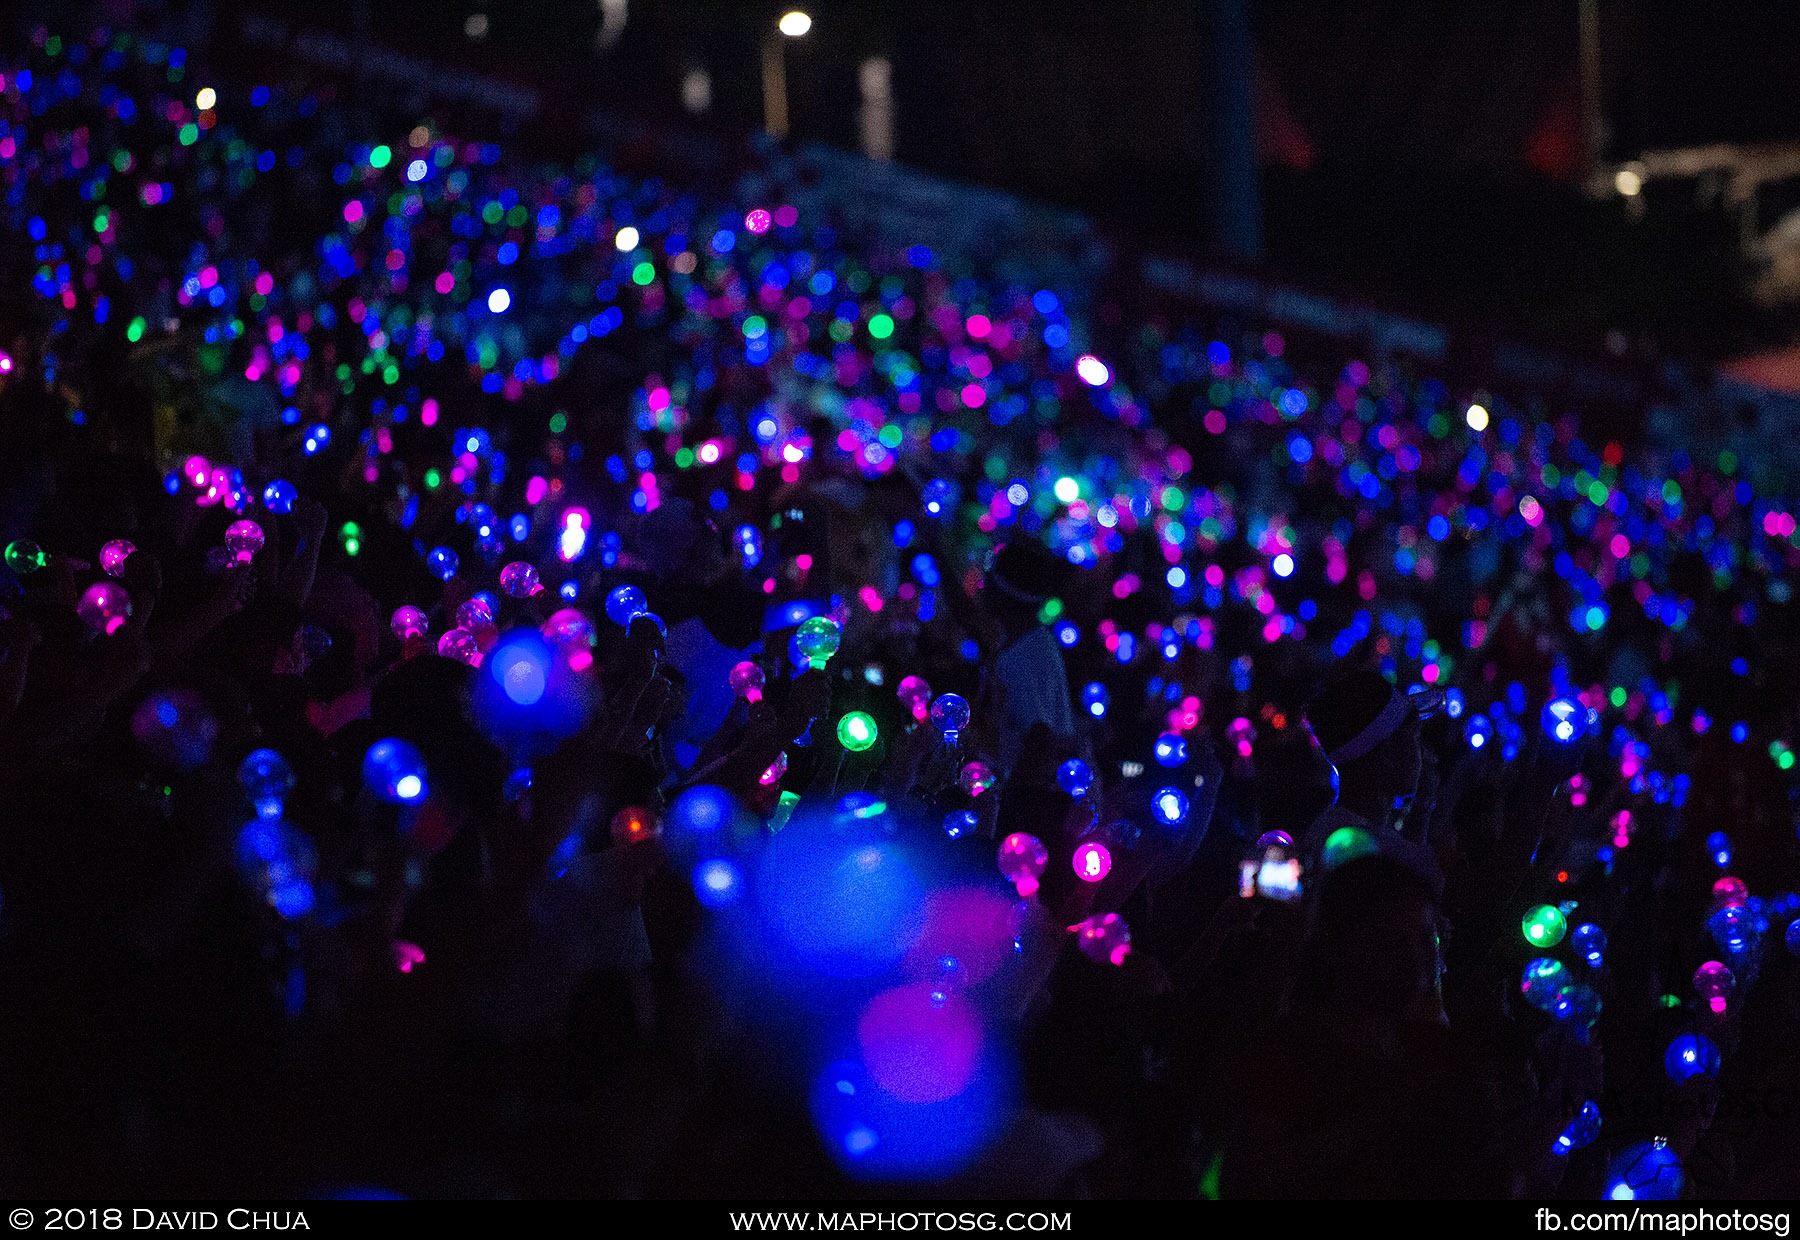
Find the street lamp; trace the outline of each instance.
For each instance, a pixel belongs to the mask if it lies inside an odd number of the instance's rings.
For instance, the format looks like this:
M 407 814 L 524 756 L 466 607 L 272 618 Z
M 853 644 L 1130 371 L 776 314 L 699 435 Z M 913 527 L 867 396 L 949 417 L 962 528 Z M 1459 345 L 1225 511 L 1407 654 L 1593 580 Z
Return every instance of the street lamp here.
M 784 40 L 804 37 L 812 29 L 813 19 L 802 10 L 790 10 L 782 15 L 776 25 L 776 30 L 764 37 L 762 48 L 763 86 L 765 114 L 765 130 L 777 140 L 788 136 L 789 127 L 785 67 Z

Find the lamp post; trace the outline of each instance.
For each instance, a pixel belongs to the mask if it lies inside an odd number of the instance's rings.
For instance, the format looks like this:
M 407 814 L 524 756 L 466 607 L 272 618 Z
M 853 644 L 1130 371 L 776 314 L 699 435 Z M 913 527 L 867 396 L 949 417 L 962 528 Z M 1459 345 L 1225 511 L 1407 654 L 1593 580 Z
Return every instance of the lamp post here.
M 762 45 L 762 71 L 766 133 L 777 139 L 785 139 L 789 132 L 789 121 L 785 66 L 785 40 L 803 38 L 812 27 L 812 17 L 798 9 L 785 12 L 777 22 L 776 29 L 765 36 Z

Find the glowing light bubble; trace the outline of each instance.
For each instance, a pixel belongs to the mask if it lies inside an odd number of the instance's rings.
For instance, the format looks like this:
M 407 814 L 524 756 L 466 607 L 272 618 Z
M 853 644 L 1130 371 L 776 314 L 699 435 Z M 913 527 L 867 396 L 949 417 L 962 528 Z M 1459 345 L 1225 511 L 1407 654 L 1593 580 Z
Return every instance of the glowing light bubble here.
M 1673 1083 L 1680 1084 L 1698 1074 L 1716 1075 L 1721 1065 L 1721 1056 L 1716 1046 L 1705 1035 L 1694 1033 L 1683 1033 L 1674 1038 L 1666 1050 L 1664 1060 L 1665 1073 Z
M 240 785 L 256 811 L 259 818 L 271 819 L 281 817 L 285 798 L 294 785 L 295 778 L 291 767 L 282 755 L 273 749 L 262 748 L 251 752 L 240 764 L 237 775 Z
M 1076 934 L 1077 948 L 1089 959 L 1100 964 L 1122 965 L 1132 949 L 1130 931 L 1126 921 L 1116 913 L 1109 912 L 1088 917 L 1069 929 Z
M 1012 882 L 1021 897 L 1029 897 L 1037 891 L 1040 878 L 1047 867 L 1049 859 L 1048 849 L 1037 837 L 1024 833 L 1012 833 L 1002 840 L 997 851 L 996 860 L 1000 873 Z
M 1716 866 L 1722 869 L 1731 864 L 1732 855 L 1729 837 L 1723 832 L 1716 831 L 1709 834 L 1706 840 L 1706 850 Z
M 1094 774 L 1092 768 L 1084 761 L 1078 758 L 1071 758 L 1060 764 L 1056 773 L 1056 780 L 1060 789 L 1071 798 L 1078 800 L 1088 795 L 1094 785 Z
M 1592 923 L 1583 923 L 1575 928 L 1571 935 L 1571 943 L 1574 949 L 1591 968 L 1598 968 L 1602 966 L 1607 943 L 1606 936 L 1600 927 Z
M 742 876 L 737 866 L 727 859 L 715 858 L 700 862 L 693 871 L 693 886 L 700 903 L 709 908 L 719 908 L 735 902 L 741 894 Z
M 77 605 L 77 614 L 92 633 L 112 635 L 126 624 L 133 612 L 130 595 L 121 585 L 109 580 L 103 580 L 92 584 L 85 589 Z
M 592 623 L 581 610 L 573 608 L 563 608 L 552 613 L 541 627 L 541 631 L 547 639 L 560 648 L 571 648 L 584 651 L 593 647 L 598 639 Z
M 471 666 L 480 666 L 482 658 L 479 641 L 475 634 L 461 628 L 452 628 L 440 636 L 437 645 L 437 653 L 443 657 L 455 659 Z
M 248 565 L 265 544 L 265 535 L 260 525 L 250 519 L 241 519 L 230 524 L 225 532 L 224 544 L 232 556 L 235 563 Z
M 1378 844 L 1372 836 L 1359 828 L 1349 826 L 1336 829 L 1327 837 L 1322 852 L 1322 864 L 1326 870 L 1332 870 L 1359 858 L 1378 854 L 1380 850 Z
M 1188 759 L 1188 746 L 1184 737 L 1175 733 L 1163 733 L 1156 740 L 1153 747 L 1153 757 L 1158 765 L 1167 769 L 1180 768 Z
M 1749 896 L 1748 886 L 1742 879 L 1728 875 L 1718 879 L 1713 883 L 1711 891 L 1713 907 L 1717 909 L 1729 906 L 1741 906 L 1747 903 Z
M 381 799 L 396 804 L 415 804 L 427 798 L 429 789 L 425 761 L 419 750 L 409 742 L 396 738 L 386 738 L 376 742 L 366 751 L 361 774 L 368 789 Z
M 317 869 L 317 852 L 310 839 L 302 832 L 279 820 L 264 820 L 252 819 L 240 829 L 235 840 L 234 860 L 239 873 L 285 918 L 299 917 L 310 911 L 315 901 L 311 880 Z
M 1521 992 L 1528 1003 L 1541 1011 L 1548 1012 L 1555 1004 L 1557 995 L 1569 982 L 1568 970 L 1561 962 L 1554 959 L 1540 957 L 1529 962 L 1524 968 L 1520 985 Z
M 530 792 L 534 784 L 534 771 L 530 768 L 519 768 L 511 773 L 502 787 L 502 797 L 508 804 L 517 804 Z
M 1105 686 L 1099 682 L 1091 682 L 1084 687 L 1081 695 L 1083 707 L 1092 718 L 1104 718 L 1110 703 L 1110 696 Z
M 130 723 L 133 736 L 156 759 L 182 770 L 190 770 L 208 761 L 219 730 L 216 718 L 198 693 L 187 689 L 173 689 L 154 693 L 145 698 L 133 712 Z
M 460 604 L 455 614 L 457 626 L 477 634 L 495 627 L 496 619 L 494 607 L 483 597 L 476 595 Z
M 1552 1144 L 1552 1155 L 1564 1156 L 1590 1146 L 1598 1137 L 1602 1126 L 1602 1118 L 1596 1103 L 1590 1100 L 1584 1102 L 1577 1115 Z
M 1090 354 L 1083 354 L 1076 360 L 1076 372 L 1081 381 L 1091 387 L 1100 387 L 1109 382 L 1111 375 L 1110 368 L 1098 358 Z
M 1784 939 L 1785 945 L 1790 954 L 1800 958 L 1800 918 L 1790 922 L 1785 932 Z
M 772 223 L 772 216 L 766 209 L 756 208 L 748 212 L 744 218 L 744 228 L 753 234 L 760 235 L 768 231 Z
M 1575 698 L 1560 697 L 1548 701 L 1542 710 L 1540 722 L 1546 736 L 1560 744 L 1571 744 L 1581 739 L 1597 721 L 1597 712 L 1591 711 Z
M 1537 949 L 1547 949 L 1555 946 L 1563 940 L 1567 930 L 1566 916 L 1556 907 L 1551 905 L 1537 905 L 1526 912 L 1521 923 L 1521 929 L 1527 943 Z
M 40 545 L 29 539 L 19 538 L 7 544 L 4 553 L 4 561 L 9 569 L 21 576 L 47 567 L 49 563 L 49 556 Z
M 927 718 L 932 698 L 931 688 L 924 678 L 914 675 L 903 677 L 896 688 L 896 696 L 908 710 L 915 721 L 922 722 Z
M 297 490 L 292 483 L 282 479 L 276 479 L 266 485 L 262 494 L 263 503 L 270 513 L 277 515 L 286 515 L 291 513 L 298 496 Z
M 431 551 L 426 558 L 427 569 L 440 580 L 447 582 L 456 576 L 460 561 L 454 550 L 444 546 L 439 546 Z
M 989 764 L 981 760 L 972 760 L 964 766 L 959 774 L 958 783 L 962 790 L 971 797 L 978 797 L 991 788 L 996 781 L 995 773 Z
M 857 1039 L 862 1059 L 876 1085 L 901 1102 L 920 1104 L 939 1102 L 959 1094 L 974 1078 L 984 1040 L 979 1015 L 966 999 L 953 994 L 935 998 L 930 984 L 912 984 L 884 991 L 868 1001 L 857 1022 Z
M 1077 877 L 1086 882 L 1097 883 L 1106 877 L 1112 866 L 1112 857 L 1105 845 L 1096 841 L 1088 841 L 1077 846 L 1073 853 L 1072 864 Z
M 728 677 L 728 682 L 735 695 L 752 704 L 762 701 L 766 678 L 762 668 L 753 661 L 746 660 L 738 663 L 731 670 Z
M 924 507 L 928 514 L 939 519 L 947 519 L 953 515 L 959 494 L 959 489 L 955 483 L 949 480 L 939 478 L 927 482 L 921 494 Z
M 626 845 L 644 842 L 655 838 L 661 834 L 661 818 L 650 810 L 642 807 L 631 806 L 620 809 L 611 820 L 609 828 L 610 835 L 615 844 Z
M 1675 1200 L 1681 1198 L 1685 1177 L 1679 1158 L 1668 1146 L 1665 1137 L 1627 1147 L 1609 1165 L 1603 1188 L 1603 1198 L 1611 1200 Z
M 842 716 L 838 722 L 836 731 L 839 742 L 847 750 L 853 752 L 863 752 L 875 745 L 879 736 L 879 730 L 873 717 L 862 711 L 851 711 Z
M 509 290 L 502 288 L 496 288 L 490 292 L 486 300 L 489 311 L 495 314 L 502 314 L 510 307 L 512 300 Z
M 1600 994 L 1593 988 L 1583 983 L 1576 983 L 1564 987 L 1559 991 L 1549 1014 L 1560 1023 L 1570 1028 L 1577 1042 L 1587 1043 L 1592 1029 L 1601 1014 L 1603 1003 Z
M 397 639 L 404 642 L 423 636 L 429 632 L 429 623 L 425 612 L 413 605 L 402 605 L 393 612 L 390 621 L 390 630 Z
M 813 616 L 802 622 L 798 628 L 794 641 L 796 649 L 812 670 L 822 670 L 839 650 L 842 638 L 841 625 L 829 616 Z
M 1489 746 L 1493 740 L 1494 730 L 1492 723 L 1485 715 L 1473 714 L 1466 720 L 1464 727 L 1465 740 L 1471 749 L 1481 750 Z
M 632 619 L 648 613 L 647 601 L 642 590 L 635 586 L 627 584 L 616 587 L 608 593 L 604 606 L 605 613 L 609 620 L 622 627 L 629 629 Z
M 399 972 L 409 974 L 417 966 L 426 962 L 426 953 L 417 945 L 405 940 L 395 940 L 391 945 L 396 968 Z
M 943 735 L 945 742 L 953 745 L 957 743 L 961 733 L 968 725 L 971 714 L 969 705 L 965 699 L 955 693 L 946 693 L 937 697 L 931 705 L 929 716 L 932 723 Z
M 979 816 L 971 809 L 958 809 L 950 811 L 945 815 L 943 826 L 946 834 L 953 840 L 975 832 L 979 825 Z
M 499 581 L 502 591 L 510 597 L 520 599 L 527 598 L 542 592 L 543 588 L 539 581 L 538 572 L 532 564 L 522 561 L 514 561 L 503 567 L 499 576 Z
M 1165 787 L 1158 790 L 1151 798 L 1151 808 L 1153 817 L 1165 827 L 1179 826 L 1186 820 L 1190 807 L 1188 797 L 1180 790 L 1173 787 Z
M 1730 969 L 1719 961 L 1708 961 L 1699 966 L 1692 979 L 1694 988 L 1701 1003 L 1710 1011 L 1716 1014 L 1724 1013 L 1730 996 L 1735 988 L 1736 978 Z
M 1755 939 L 1757 932 L 1754 916 L 1745 905 L 1729 904 L 1717 909 L 1707 918 L 1706 927 L 1720 951 L 1733 955 L 1746 951 Z
M 122 577 L 126 560 L 136 551 L 135 545 L 126 539 L 113 539 L 104 544 L 100 550 L 99 557 L 99 565 L 107 575 L 116 578 Z
M 542 636 L 533 630 L 515 631 L 497 645 L 483 662 L 488 672 L 509 701 L 521 707 L 533 706 L 543 699 L 547 689 L 552 652 Z

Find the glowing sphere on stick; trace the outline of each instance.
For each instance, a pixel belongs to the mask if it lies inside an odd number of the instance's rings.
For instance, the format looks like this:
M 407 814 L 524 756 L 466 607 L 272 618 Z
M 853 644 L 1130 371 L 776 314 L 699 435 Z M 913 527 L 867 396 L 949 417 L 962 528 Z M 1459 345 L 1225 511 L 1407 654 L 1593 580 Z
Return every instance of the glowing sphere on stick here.
M 4 560 L 8 568 L 18 575 L 24 575 L 48 566 L 49 556 L 40 545 L 29 539 L 15 539 L 7 545 L 4 552 Z
M 1003 839 L 997 851 L 996 859 L 999 870 L 1015 887 L 1021 896 L 1029 896 L 1037 890 L 1040 878 L 1048 865 L 1049 855 L 1047 848 L 1037 837 L 1024 833 L 1013 833 Z
M 709 835 L 727 826 L 735 817 L 736 807 L 730 795 L 720 788 L 712 785 L 696 785 L 680 794 L 670 806 L 669 821 L 680 830 L 698 835 Z
M 1592 923 L 1583 923 L 1575 928 L 1571 935 L 1571 943 L 1574 949 L 1590 967 L 1597 968 L 1602 967 L 1607 941 L 1606 936 L 1600 927 Z
M 1118 913 L 1109 912 L 1088 917 L 1070 929 L 1076 934 L 1078 948 L 1088 959 L 1100 964 L 1122 965 L 1132 949 L 1129 926 Z
M 394 804 L 415 804 L 425 799 L 429 792 L 426 767 L 422 754 L 413 744 L 397 738 L 386 738 L 375 743 L 366 751 L 362 771 L 365 784 L 377 797 Z
M 130 725 L 133 735 L 154 758 L 182 770 L 190 770 L 208 761 L 219 730 L 218 721 L 199 694 L 186 688 L 156 692 L 145 698 L 133 712 Z
M 1734 876 L 1724 876 L 1715 881 L 1712 887 L 1712 902 L 1715 909 L 1731 906 L 1741 906 L 1747 903 L 1749 896 L 1748 886 L 1743 880 Z
M 991 788 L 997 780 L 992 767 L 984 761 L 977 759 L 965 764 L 958 776 L 959 787 L 969 796 L 978 797 Z
M 459 558 L 454 550 L 440 545 L 431 551 L 426 558 L 427 569 L 440 580 L 447 582 L 456 576 L 459 566 Z
M 238 767 L 238 780 L 260 819 L 271 819 L 281 817 L 284 800 L 296 781 L 291 767 L 282 755 L 275 750 L 263 748 L 251 752 Z
M 1173 786 L 1160 789 L 1152 796 L 1151 803 L 1152 814 L 1164 827 L 1178 826 L 1184 822 L 1189 812 L 1189 800 L 1183 792 Z
M 1088 795 L 1094 784 L 1094 775 L 1091 767 L 1083 759 L 1073 758 L 1064 762 L 1058 767 L 1056 778 L 1059 788 L 1072 798 L 1079 800 Z
M 1470 716 L 1464 726 L 1465 739 L 1470 748 L 1478 750 L 1487 748 L 1493 741 L 1494 730 L 1491 721 L 1484 715 L 1476 714 Z
M 460 627 L 450 629 L 440 636 L 437 645 L 437 653 L 443 657 L 456 659 L 470 666 L 479 666 L 482 660 L 479 640 L 474 633 Z
M 86 588 L 77 604 L 77 614 L 92 633 L 109 635 L 115 633 L 126 624 L 132 613 L 131 596 L 121 585 L 109 580 L 96 582 Z
M 733 667 L 728 677 L 729 684 L 735 694 L 751 704 L 761 702 L 766 681 L 764 670 L 756 663 L 745 659 Z
M 393 612 L 390 621 L 390 630 L 397 639 L 404 642 L 423 636 L 429 632 L 429 624 L 427 616 L 420 608 L 410 605 L 402 605 Z
M 458 608 L 455 615 L 457 626 L 476 634 L 495 627 L 496 619 L 493 607 L 481 596 L 477 595 L 465 600 Z
M 628 629 L 633 619 L 648 612 L 647 599 L 640 588 L 628 584 L 615 587 L 608 595 L 604 604 L 605 613 L 612 622 Z
M 1711 1040 L 1702 1034 L 1684 1033 L 1674 1038 L 1666 1049 L 1664 1060 L 1665 1072 L 1671 1081 L 1678 1085 L 1697 1075 L 1717 1075 L 1721 1064 L 1721 1055 Z
M 1153 747 L 1153 756 L 1158 765 L 1166 769 L 1172 769 L 1182 765 L 1188 760 L 1188 746 L 1184 737 L 1175 733 L 1164 733 L 1158 737 Z
M 1572 1030 L 1577 1041 L 1584 1044 L 1588 1041 L 1589 1033 L 1602 1012 L 1602 999 L 1598 992 L 1584 983 L 1576 983 L 1564 987 L 1559 991 L 1550 1012 L 1552 1017 Z
M 1715 1014 L 1722 1014 L 1726 1009 L 1729 998 L 1734 989 L 1736 980 L 1731 970 L 1720 961 L 1708 961 L 1699 966 L 1693 977 L 1693 985 L 1700 1002 Z
M 135 545 L 124 539 L 109 540 L 102 546 L 99 556 L 100 567 L 108 576 L 119 578 L 123 576 L 126 559 L 136 551 Z
M 1680 1159 L 1660 1136 L 1652 1141 L 1639 1143 L 1624 1150 L 1610 1164 L 1603 1189 L 1603 1197 L 1612 1200 L 1678 1200 L 1682 1194 L 1685 1178 Z
M 484 660 L 489 672 L 507 699 L 517 706 L 526 707 L 534 706 L 543 699 L 548 687 L 552 656 L 546 641 L 534 630 L 513 631 L 494 648 L 490 657 Z
M 1083 707 L 1092 718 L 1104 718 L 1110 703 L 1110 698 L 1106 687 L 1099 682 L 1091 682 L 1084 687 L 1082 694 Z
M 657 837 L 661 831 L 660 819 L 651 811 L 642 807 L 632 806 L 623 808 L 616 813 L 611 820 L 609 828 L 611 839 L 620 846 L 644 842 Z
M 838 740 L 845 749 L 852 752 L 863 752 L 874 746 L 880 734 L 874 718 L 863 711 L 850 711 L 839 719 L 836 730 Z
M 1728 904 L 1718 908 L 1707 918 L 1706 927 L 1720 951 L 1734 955 L 1748 950 L 1757 935 L 1755 919 L 1746 906 L 1741 904 Z
M 1543 708 L 1540 721 L 1545 734 L 1553 741 L 1564 744 L 1574 743 L 1585 735 L 1594 721 L 1593 714 L 1579 700 L 1564 697 L 1550 700 Z
M 514 561 L 503 567 L 499 576 L 499 581 L 502 591 L 510 597 L 520 599 L 526 598 L 542 591 L 537 570 L 532 564 L 522 561 Z
M 955 693 L 945 693 L 936 698 L 931 705 L 929 716 L 932 723 L 943 735 L 944 740 L 951 744 L 957 743 L 961 733 L 968 725 L 971 713 L 969 705 L 965 699 Z
M 1602 1127 L 1601 1115 L 1596 1103 L 1590 1100 L 1585 1102 L 1576 1116 L 1552 1144 L 1552 1154 L 1563 1157 L 1587 1147 L 1597 1139 Z
M 297 490 L 291 482 L 277 478 L 265 486 L 262 496 L 263 502 L 268 511 L 275 515 L 286 515 L 291 513 L 298 496 Z
M 841 627 L 837 621 L 827 616 L 814 616 L 802 622 L 798 629 L 795 640 L 796 648 L 812 670 L 822 670 L 837 652 L 841 643 Z
M 932 692 L 928 683 L 921 676 L 909 675 L 901 680 L 897 686 L 896 695 L 901 702 L 909 711 L 915 721 L 922 722 L 927 718 L 932 700 Z
M 1784 936 L 1785 945 L 1790 954 L 1800 958 L 1800 918 L 1790 922 Z
M 581 610 L 573 608 L 563 608 L 552 613 L 541 627 L 541 631 L 548 640 L 559 647 L 585 650 L 592 647 L 598 639 L 592 623 Z
M 761 774 L 758 779 L 759 785 L 765 787 L 773 786 L 781 780 L 789 768 L 790 760 L 786 752 L 782 750 L 774 760 Z
M 264 546 L 265 536 L 261 527 L 254 520 L 242 519 L 229 524 L 225 533 L 224 542 L 235 563 L 242 564 L 250 563 L 254 556 Z
M 971 809 L 958 809 L 947 812 L 943 824 L 946 835 L 953 839 L 960 838 L 976 831 L 979 825 L 979 816 Z
M 1538 905 L 1527 911 L 1520 926 L 1525 939 L 1533 948 L 1546 949 L 1556 946 L 1563 940 L 1567 930 L 1566 916 L 1556 907 L 1551 905 Z
M 939 519 L 947 519 L 952 516 L 958 497 L 958 487 L 954 482 L 944 479 L 933 479 L 926 484 L 921 493 L 924 506 L 928 514 Z
M 1097 883 L 1106 877 L 1112 866 L 1111 854 L 1104 844 L 1093 840 L 1078 845 L 1073 854 L 1072 863 L 1075 874 L 1084 882 Z
M 1549 1012 L 1554 1005 L 1558 994 L 1568 983 L 1568 970 L 1561 962 L 1553 959 L 1540 957 L 1531 961 L 1525 966 L 1521 980 L 1521 992 L 1528 1003 L 1541 1011 Z

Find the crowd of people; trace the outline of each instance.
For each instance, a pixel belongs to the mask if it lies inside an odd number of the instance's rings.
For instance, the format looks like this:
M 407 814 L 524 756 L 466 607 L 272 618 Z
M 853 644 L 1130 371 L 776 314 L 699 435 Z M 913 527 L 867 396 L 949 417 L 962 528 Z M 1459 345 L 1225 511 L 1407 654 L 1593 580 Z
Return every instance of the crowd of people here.
M 965 255 L 887 250 L 787 206 L 540 156 L 361 103 L 321 80 L 251 81 L 148 38 L 48 30 L 0 58 L 0 953 L 0 1187 L 16 1195 L 1475 1197 L 1756 1198 L 1800 1185 L 1800 927 L 1793 501 L 1754 489 L 1737 461 L 1583 440 L 1576 417 L 1244 321 L 1087 313 L 1093 291 L 1029 287 Z

